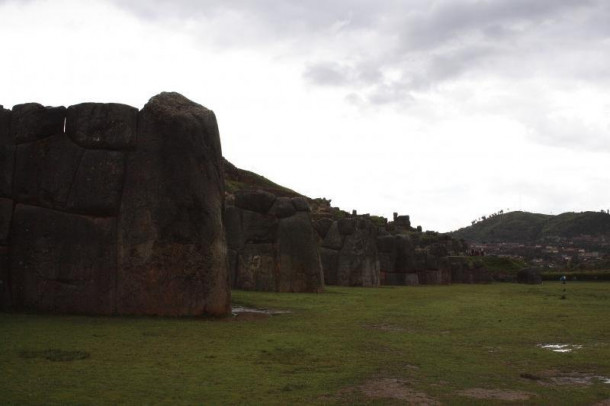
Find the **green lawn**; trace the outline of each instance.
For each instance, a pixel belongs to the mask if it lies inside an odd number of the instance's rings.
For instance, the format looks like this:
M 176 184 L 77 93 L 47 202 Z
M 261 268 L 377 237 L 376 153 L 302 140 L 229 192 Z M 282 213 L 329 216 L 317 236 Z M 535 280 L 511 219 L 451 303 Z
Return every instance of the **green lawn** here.
M 156 318 L 59 316 L 0 313 L 0 404 L 194 404 L 217 405 L 223 404 L 282 405 L 307 404 L 402 404 L 423 399 L 442 404 L 511 404 L 500 400 L 474 399 L 458 393 L 472 388 L 489 389 L 501 394 L 525 392 L 529 398 L 512 404 L 570 405 L 590 405 L 610 397 L 610 385 L 592 378 L 589 385 L 569 383 L 570 377 L 610 376 L 610 283 L 569 283 L 565 300 L 561 300 L 563 286 L 554 282 L 538 286 L 511 284 L 365 288 L 328 288 L 324 294 L 285 294 L 233 291 L 234 304 L 293 311 L 263 319 L 243 321 Z M 536 347 L 541 343 L 582 344 L 582 348 L 570 353 L 557 353 Z

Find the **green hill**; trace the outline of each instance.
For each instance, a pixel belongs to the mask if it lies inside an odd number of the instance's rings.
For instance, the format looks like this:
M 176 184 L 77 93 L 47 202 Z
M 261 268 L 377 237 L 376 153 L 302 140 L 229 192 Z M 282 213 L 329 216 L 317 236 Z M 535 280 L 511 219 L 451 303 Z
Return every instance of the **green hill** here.
M 556 237 L 569 238 L 585 235 L 597 236 L 602 235 L 610 235 L 610 214 L 598 212 L 583 212 L 579 213 L 569 212 L 554 216 L 528 212 L 516 211 L 493 216 L 468 227 L 449 233 L 454 237 L 463 239 L 470 242 L 483 242 L 494 243 L 503 242 L 528 243 Z

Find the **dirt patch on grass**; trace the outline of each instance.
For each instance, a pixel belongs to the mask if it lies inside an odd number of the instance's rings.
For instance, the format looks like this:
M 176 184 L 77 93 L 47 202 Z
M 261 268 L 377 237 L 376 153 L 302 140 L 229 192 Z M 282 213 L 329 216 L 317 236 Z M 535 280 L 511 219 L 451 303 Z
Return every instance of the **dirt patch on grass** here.
M 472 388 L 461 391 L 457 393 L 458 395 L 478 399 L 488 399 L 508 401 L 521 401 L 528 400 L 534 395 L 527 392 L 513 390 L 495 389 Z
M 594 404 L 593 406 L 610 406 L 610 398 L 608 399 L 606 399 Z
M 324 397 L 324 399 L 333 400 L 349 398 L 355 395 L 363 395 L 370 399 L 389 399 L 405 401 L 406 404 L 420 406 L 437 406 L 442 404 L 440 402 L 424 393 L 416 390 L 410 387 L 410 383 L 404 380 L 389 378 L 378 378 L 369 380 L 358 386 L 344 388 L 338 391 L 336 395 Z
M 65 362 L 78 360 L 82 360 L 90 357 L 90 354 L 88 352 L 80 351 L 67 351 L 55 349 L 48 349 L 50 350 L 36 351 L 22 351 L 18 354 L 21 358 L 30 359 L 39 358 L 46 359 L 50 361 L 59 362 Z

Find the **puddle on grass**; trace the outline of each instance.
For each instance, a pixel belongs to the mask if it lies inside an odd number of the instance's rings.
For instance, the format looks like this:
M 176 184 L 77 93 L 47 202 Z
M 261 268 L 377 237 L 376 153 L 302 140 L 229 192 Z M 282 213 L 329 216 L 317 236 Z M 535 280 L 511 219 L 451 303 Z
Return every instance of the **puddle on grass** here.
M 543 371 L 535 375 L 528 373 L 519 374 L 521 378 L 529 379 L 535 381 L 544 386 L 555 385 L 575 385 L 588 386 L 599 383 L 604 384 L 610 384 L 610 377 L 599 375 L 594 373 L 576 372 L 563 372 L 555 370 L 549 370 L 547 371 Z
M 232 314 L 236 316 L 236 315 L 244 313 L 250 313 L 271 315 L 288 314 L 292 312 L 287 310 L 264 309 L 251 308 L 239 306 L 234 306 L 232 309 Z
M 570 344 L 538 344 L 537 347 L 553 351 L 553 352 L 562 353 L 569 353 L 575 350 L 577 350 L 582 349 L 582 345 Z
M 591 385 L 595 383 L 599 383 L 610 384 L 610 378 L 603 376 L 587 374 L 561 374 L 563 375 L 552 377 L 550 381 L 558 385 Z

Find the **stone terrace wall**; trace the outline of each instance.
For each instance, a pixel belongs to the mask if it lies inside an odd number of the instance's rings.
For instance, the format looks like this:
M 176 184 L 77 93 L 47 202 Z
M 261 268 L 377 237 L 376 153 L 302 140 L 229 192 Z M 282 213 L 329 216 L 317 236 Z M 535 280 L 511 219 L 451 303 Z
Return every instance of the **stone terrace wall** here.
M 234 204 L 228 204 L 225 211 L 225 223 L 229 253 L 230 280 L 234 288 L 248 290 L 287 292 L 321 292 L 324 285 L 322 270 L 316 239 L 309 212 L 310 208 L 305 197 L 278 197 L 272 193 L 260 190 L 254 191 L 243 190 L 235 193 Z
M 230 292 L 227 279 L 226 245 L 222 223 L 224 192 L 219 134 L 214 113 L 176 93 L 163 93 L 152 98 L 142 111 L 126 105 L 85 103 L 69 107 L 46 107 L 33 103 L 15 106 L 11 111 L 0 107 L 0 222 L 0 304 L 5 309 L 94 314 L 221 315 L 230 311 Z

